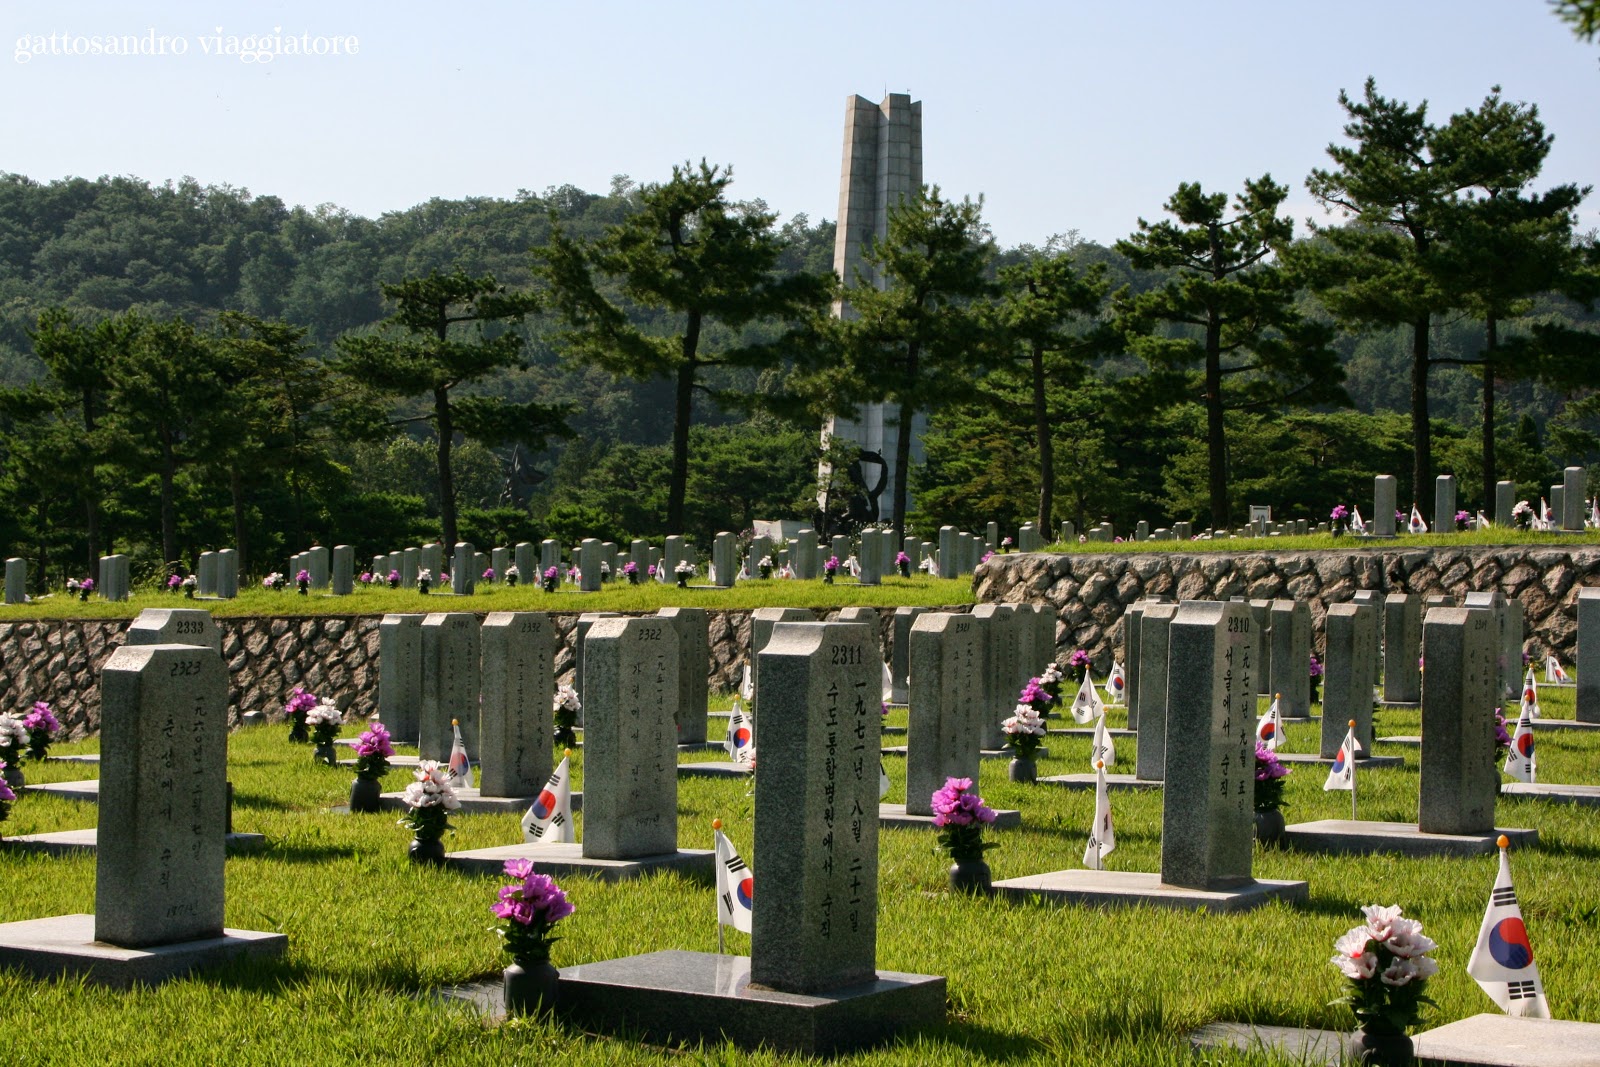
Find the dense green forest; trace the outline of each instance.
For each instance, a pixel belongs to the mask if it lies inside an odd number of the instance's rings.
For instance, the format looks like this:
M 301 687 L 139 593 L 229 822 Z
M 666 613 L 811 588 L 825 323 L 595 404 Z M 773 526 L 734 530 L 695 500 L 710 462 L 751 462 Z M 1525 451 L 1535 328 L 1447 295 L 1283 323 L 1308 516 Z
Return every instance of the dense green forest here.
M 1239 521 L 1250 502 L 1316 520 L 1334 504 L 1368 502 L 1373 473 L 1396 473 L 1408 498 L 1419 466 L 1413 392 L 1421 316 L 1427 349 L 1428 471 L 1457 474 L 1464 508 L 1484 507 L 1484 358 L 1493 359 L 1492 473 L 1536 497 L 1564 465 L 1598 460 L 1591 235 L 1572 234 L 1569 209 L 1586 190 L 1537 190 L 1537 114 L 1491 97 L 1469 118 L 1530 132 L 1518 173 L 1415 193 L 1430 208 L 1431 259 L 1395 248 L 1396 222 L 1352 198 L 1361 192 L 1358 152 L 1312 190 L 1347 211 L 1341 224 L 1307 235 L 1276 215 L 1287 191 L 1266 175 L 1227 195 L 1185 185 L 1115 248 L 1058 235 L 1006 250 L 986 239 L 980 203 L 947 201 L 931 189 L 885 250 L 886 293 L 844 292 L 863 312 L 846 324 L 827 318 L 835 225 L 798 216 L 781 225 L 762 201 L 733 199 L 729 172 L 701 165 L 644 187 L 620 175 L 603 195 L 566 186 L 499 199 L 437 200 L 368 220 L 326 204 L 311 210 L 233 188 L 110 177 L 43 182 L 0 176 L 0 544 L 31 561 L 40 586 L 82 573 L 93 555 L 128 550 L 147 577 L 208 547 L 239 546 L 253 574 L 312 542 L 353 544 L 364 554 L 455 533 L 478 544 L 687 532 L 696 540 L 767 517 L 802 516 L 849 526 L 842 505 L 816 517 L 819 412 L 881 396 L 912 396 L 929 415 L 925 463 L 911 471 L 911 526 L 1073 519 Z M 1389 307 L 1357 287 L 1379 260 L 1426 277 L 1432 303 Z M 1413 114 L 1369 89 L 1345 107 L 1368 125 Z M 1444 169 L 1459 116 L 1433 127 L 1426 149 Z M 421 376 L 417 362 L 433 341 L 456 362 Z

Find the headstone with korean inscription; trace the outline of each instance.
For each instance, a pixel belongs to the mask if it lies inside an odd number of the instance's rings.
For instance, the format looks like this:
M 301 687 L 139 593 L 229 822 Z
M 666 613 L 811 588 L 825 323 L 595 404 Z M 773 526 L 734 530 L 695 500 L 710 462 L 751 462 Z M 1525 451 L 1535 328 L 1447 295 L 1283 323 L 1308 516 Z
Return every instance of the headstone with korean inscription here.
M 931 609 L 921 606 L 896 608 L 893 618 L 890 656 L 892 691 L 892 703 L 905 704 L 909 698 L 908 680 L 909 666 L 909 634 L 916 618 Z
M 1019 632 L 1020 628 L 1032 624 L 1032 617 L 1022 618 L 1016 605 L 987 603 L 974 606 L 971 616 L 982 621 L 982 682 L 979 692 L 981 707 L 979 726 L 980 749 L 999 750 L 1006 739 L 999 725 L 1016 707 L 1023 680 L 1039 668 L 1030 668 L 1024 664 Z
M 386 614 L 379 623 L 378 690 L 377 714 L 396 740 L 410 744 L 419 740 L 423 681 L 422 658 L 422 614 Z
M 1139 692 L 1141 676 L 1141 633 L 1143 613 L 1150 602 L 1146 599 L 1129 604 L 1122 614 L 1122 662 L 1124 670 L 1124 700 L 1127 710 L 1128 728 L 1134 730 L 1139 729 Z
M 21 604 L 27 601 L 26 591 L 27 561 L 20 557 L 12 557 L 5 561 L 5 604 Z
M 354 549 L 347 545 L 339 545 L 334 547 L 332 554 L 331 593 L 337 596 L 349 595 L 353 592 L 354 582 Z
M 1430 609 L 1422 625 L 1423 649 L 1427 683 L 1422 692 L 1421 729 L 1424 740 L 1420 758 L 1418 828 L 1422 833 L 1459 834 L 1487 834 L 1494 830 L 1495 801 L 1499 790 L 1500 774 L 1494 751 L 1494 709 L 1497 705 L 1499 636 L 1492 612 L 1484 607 Z
M 1414 703 L 1420 700 L 1421 686 L 1421 667 L 1419 663 L 1422 638 L 1421 599 L 1414 594 L 1394 593 L 1385 597 L 1383 618 L 1384 636 L 1384 672 L 1383 697 L 1386 702 Z
M 203 597 L 212 597 L 216 595 L 217 589 L 217 578 L 216 551 L 207 551 L 200 554 L 197 565 L 196 595 Z
M 708 680 L 710 669 L 709 618 L 705 609 L 694 607 L 667 607 L 659 610 L 657 615 L 675 627 L 679 642 L 679 656 L 676 736 L 678 744 L 700 744 L 707 740 Z
M 1182 685 L 1169 685 L 1161 844 L 1161 882 L 1194 889 L 1228 888 L 1252 882 L 1255 694 L 1253 618 L 1244 604 L 1193 601 L 1181 604 L 1169 626 L 1169 677 L 1182 679 Z
M 759 715 L 760 692 L 758 655 L 769 640 L 776 625 L 781 622 L 806 621 L 815 621 L 815 615 L 807 609 L 795 608 L 758 608 L 751 612 L 750 624 L 749 663 L 751 668 L 753 701 Z
M 985 713 L 984 650 L 986 631 L 992 620 L 956 613 L 933 612 L 917 618 L 910 631 L 910 715 L 907 734 L 906 809 L 910 815 L 932 815 L 931 797 L 950 777 L 979 778 L 981 727 Z
M 751 983 L 787 993 L 814 994 L 875 979 L 878 869 L 878 767 L 881 726 L 878 695 L 881 674 L 863 623 L 781 623 L 758 658 L 770 692 L 761 732 L 761 768 L 755 785 L 755 849 L 764 885 L 771 886 L 753 911 Z M 924 616 L 922 633 L 937 634 L 936 620 Z
M 185 608 L 163 609 L 143 609 L 130 625 L 126 635 L 126 645 L 160 645 L 177 644 L 203 646 L 221 654 L 221 634 L 209 612 L 203 609 Z
M 734 586 L 738 568 L 737 551 L 737 538 L 733 533 L 723 531 L 716 534 L 713 540 L 712 551 L 712 565 L 715 572 L 713 585 L 724 588 Z M 640 566 L 639 571 L 643 571 L 644 567 Z
M 1355 721 L 1355 736 L 1365 754 L 1373 753 L 1372 723 L 1373 719 L 1373 641 L 1372 632 L 1376 615 L 1371 608 L 1345 603 L 1331 605 L 1326 613 L 1323 697 L 1319 755 L 1324 759 L 1335 759 L 1344 741 L 1351 721 Z
M 216 595 L 223 599 L 232 599 L 237 597 L 239 579 L 237 550 L 229 548 L 217 551 L 217 578 Z
M 881 642 L 881 618 L 877 609 L 863 606 L 848 606 L 841 609 L 833 621 L 863 623 L 868 625 L 873 645 L 877 648 L 880 661 L 887 662 L 882 655 Z
M 544 612 L 491 612 L 484 619 L 480 633 L 481 650 L 480 795 L 487 797 L 519 797 L 536 795 L 552 771 L 551 747 L 554 646 L 554 626 Z
M 582 856 L 597 859 L 629 859 L 674 853 L 677 849 L 677 735 L 679 641 L 676 626 L 666 619 L 645 617 L 596 619 L 585 638 L 584 683 L 586 722 L 584 740 L 584 828 Z
M 580 577 L 580 589 L 584 592 L 598 591 L 601 587 L 602 575 L 600 565 L 602 556 L 601 543 L 598 539 L 588 538 L 579 543 L 578 562 Z
M 561 560 L 561 547 L 558 541 L 551 539 L 545 539 L 539 543 L 540 560 L 539 564 L 541 581 L 544 572 L 554 566 L 559 570 Z
M 1383 664 L 1383 632 L 1384 594 L 1376 590 L 1359 590 L 1352 594 L 1350 603 L 1356 606 L 1359 613 L 1370 615 L 1370 624 L 1362 628 L 1371 635 L 1372 647 L 1370 659 L 1370 683 L 1373 687 L 1377 686 L 1381 677 Z
M 1138 735 L 1135 764 L 1135 778 L 1145 781 L 1161 781 L 1165 772 L 1166 737 L 1169 690 L 1170 626 L 1179 606 L 1171 603 L 1147 603 L 1143 607 L 1139 631 L 1140 694 L 1139 699 Z
M 422 621 L 422 696 L 419 712 L 420 722 L 419 757 L 425 760 L 447 760 L 453 744 L 452 720 L 458 721 L 469 759 L 477 762 L 479 758 L 480 664 L 480 621 L 472 612 L 429 613 Z
M 330 586 L 330 553 L 327 547 L 316 544 L 304 554 L 304 567 L 309 572 L 310 588 L 314 590 L 327 590 Z
M 1280 712 L 1283 718 L 1303 719 L 1310 716 L 1309 666 L 1311 647 L 1311 619 L 1309 606 L 1305 601 L 1275 600 L 1271 602 L 1270 659 L 1271 682 L 1273 694 L 1281 697 Z
M 474 545 L 468 542 L 458 542 L 455 546 L 450 568 L 451 584 L 451 592 L 456 595 L 470 595 L 475 592 L 476 578 L 479 572 L 475 567 L 478 554 Z

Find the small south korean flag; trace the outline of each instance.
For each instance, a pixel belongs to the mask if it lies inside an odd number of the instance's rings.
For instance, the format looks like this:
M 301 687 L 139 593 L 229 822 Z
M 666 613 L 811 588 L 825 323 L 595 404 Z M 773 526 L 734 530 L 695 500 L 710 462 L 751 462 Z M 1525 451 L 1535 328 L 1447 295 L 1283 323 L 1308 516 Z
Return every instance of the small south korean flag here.
M 1536 781 L 1535 739 L 1529 707 L 1524 703 L 1513 734 L 1503 770 L 1518 781 L 1531 784 Z
M 1367 533 L 1367 528 L 1365 523 L 1360 514 L 1358 507 L 1352 507 L 1349 527 L 1351 532 L 1357 534 L 1363 534 Z
M 1324 791 L 1342 790 L 1355 791 L 1354 768 L 1356 754 L 1360 752 L 1361 748 L 1354 734 L 1355 722 L 1351 719 L 1346 737 L 1341 744 L 1324 785 Z
M 1507 1014 L 1520 1017 L 1547 1019 L 1551 1016 L 1509 871 L 1508 840 L 1503 834 L 1498 840 L 1500 850 L 1498 873 L 1467 969 L 1468 973 Z
M 1104 713 L 1104 704 L 1093 681 L 1091 672 L 1086 669 L 1083 681 L 1075 697 L 1070 709 L 1075 721 L 1085 725 Z
M 880 761 L 880 788 L 879 797 L 880 801 L 889 793 L 891 783 L 881 758 Z
M 753 676 L 750 664 L 746 663 L 743 667 L 739 690 L 739 694 L 744 700 L 748 701 L 753 698 Z
M 1280 706 L 1281 694 L 1276 694 L 1267 711 L 1260 717 L 1256 730 L 1257 741 L 1270 751 L 1277 751 L 1282 742 L 1284 734 Z
M 1114 662 L 1106 683 L 1106 690 L 1112 704 L 1115 705 L 1124 703 L 1126 695 L 1126 680 L 1124 668 L 1118 663 Z
M 525 842 L 536 844 L 572 843 L 576 842 L 571 803 L 571 784 L 570 757 L 565 755 L 521 821 Z
M 1570 678 L 1561 665 L 1556 656 L 1552 655 L 1545 658 L 1545 683 L 1550 684 L 1570 684 Z
M 888 663 L 884 663 L 882 667 L 881 686 L 881 702 L 886 704 L 892 702 L 893 690 L 893 679 L 891 670 Z
M 1414 504 L 1411 510 L 1408 526 L 1408 532 L 1412 534 L 1424 534 L 1428 532 L 1428 528 L 1422 517 L 1417 505 Z
M 1103 859 L 1117 847 L 1109 799 L 1105 770 L 1103 764 L 1096 768 L 1096 789 L 1093 822 L 1083 858 L 1084 867 L 1094 870 L 1104 870 Z
M 720 829 L 721 821 L 717 819 L 714 823 L 714 839 L 716 870 L 717 922 L 746 933 L 751 933 L 753 908 L 753 873 L 739 856 L 733 845 Z
M 451 751 L 448 760 L 448 772 L 452 782 L 452 789 L 472 788 L 471 765 L 457 719 L 452 719 L 453 738 Z
M 746 764 L 752 761 L 755 755 L 754 724 L 736 698 L 729 719 L 724 748 L 733 763 Z
M 1539 718 L 1541 713 L 1538 700 L 1537 687 L 1534 671 L 1530 665 L 1525 677 L 1519 716 L 1525 714 L 1532 718 Z
M 1114 766 L 1116 757 L 1114 741 L 1106 725 L 1106 719 L 1103 711 L 1096 721 L 1092 742 L 1092 762 L 1097 766 Z

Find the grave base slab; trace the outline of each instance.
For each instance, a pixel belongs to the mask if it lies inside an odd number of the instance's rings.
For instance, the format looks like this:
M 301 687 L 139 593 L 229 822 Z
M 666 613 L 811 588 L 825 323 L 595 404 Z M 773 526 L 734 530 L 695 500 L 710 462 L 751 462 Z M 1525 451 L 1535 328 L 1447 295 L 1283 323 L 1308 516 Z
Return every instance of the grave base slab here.
M 1589 731 L 1600 730 L 1600 724 L 1568 719 L 1553 719 L 1541 717 L 1531 720 L 1536 733 L 1545 730 L 1566 730 Z
M 1420 1033 L 1413 1039 L 1418 1064 L 1481 1065 L 1488 1067 L 1600 1067 L 1600 1024 L 1574 1021 L 1519 1018 L 1495 1013 L 1484 1013 Z
M 91 803 L 98 803 L 99 781 L 96 779 L 65 782 L 33 784 L 24 786 L 24 792 L 39 795 L 48 795 Z
M 1420 735 L 1395 735 L 1384 737 L 1376 738 L 1375 743 L 1379 744 L 1409 747 L 1420 747 L 1422 742 Z
M 933 828 L 933 815 L 914 815 L 907 812 L 906 805 L 881 803 L 879 807 L 879 828 Z M 996 809 L 996 818 L 992 828 L 998 829 L 1013 828 L 1021 825 L 1021 811 L 1016 809 Z
M 484 797 L 475 789 L 457 789 L 455 792 L 461 806 L 454 814 L 513 813 L 525 813 L 537 798 L 537 794 L 520 797 Z M 403 812 L 407 809 L 403 792 L 381 794 L 379 802 L 382 810 Z M 582 792 L 578 791 L 571 794 L 573 812 L 582 809 Z
M 1568 784 L 1507 782 L 1502 784 L 1500 793 L 1501 797 L 1513 797 L 1533 799 L 1553 803 L 1566 803 L 1590 807 L 1600 807 L 1600 786 L 1574 785 Z
M 647 1040 L 663 1042 L 728 1040 L 742 1048 L 764 1047 L 807 1055 L 824 1055 L 884 1043 L 903 1030 L 941 1023 L 945 1017 L 946 978 L 879 970 L 876 980 L 806 996 L 750 987 L 750 958 L 671 950 L 562 968 L 558 1013 L 583 1026 L 642 1032 Z
M 1163 788 L 1163 781 L 1139 779 L 1134 774 L 1106 774 L 1107 792 L 1120 791 L 1140 791 L 1159 790 Z M 1038 784 L 1048 784 L 1074 790 L 1094 790 L 1097 786 L 1097 774 L 1067 774 L 1046 776 L 1038 778 Z
M 743 764 L 726 761 L 706 761 L 678 765 L 677 773 L 680 778 L 750 778 L 752 769 L 750 764 Z
M 9 851 L 30 852 L 59 856 L 87 853 L 92 855 L 97 849 L 97 828 L 5 837 L 3 847 Z M 267 841 L 265 835 L 253 833 L 230 833 L 225 836 L 225 848 L 230 853 L 253 852 L 266 848 Z
M 1294 1063 L 1304 1065 L 1325 1064 L 1329 1067 L 1342 1067 L 1349 1038 L 1348 1032 L 1231 1022 L 1216 1022 L 1200 1028 L 1189 1035 L 1190 1045 L 1198 1052 L 1220 1049 L 1234 1049 L 1247 1052 L 1271 1052 Z
M 538 845 L 525 843 L 449 853 L 445 857 L 446 866 L 472 873 L 501 874 L 507 860 L 524 858 L 533 860 L 537 871 L 552 877 L 577 874 L 586 875 L 610 882 L 623 881 L 658 872 L 670 870 L 692 877 L 709 880 L 714 876 L 715 853 L 710 850 L 679 850 L 674 853 L 629 859 L 602 859 L 583 857 L 581 843 Z
M 1368 755 L 1356 758 L 1355 765 L 1358 769 L 1374 769 L 1404 767 L 1405 757 Z M 1334 763 L 1333 759 L 1307 753 L 1289 753 L 1275 752 L 1276 756 L 1280 762 L 1292 764 L 1317 764 L 1330 766 Z
M 1309 852 L 1349 854 L 1397 853 L 1412 857 L 1433 856 L 1468 856 L 1492 854 L 1497 851 L 1497 837 L 1504 834 L 1518 848 L 1537 845 L 1538 831 L 1534 829 L 1498 828 L 1488 833 L 1459 835 L 1420 832 L 1417 824 L 1336 819 L 1294 824 L 1287 827 L 1279 840 L 1279 846 Z
M 282 956 L 288 944 L 284 934 L 225 929 L 221 937 L 142 948 L 127 948 L 94 941 L 94 915 L 82 913 L 0 924 L 0 968 L 17 967 L 38 980 L 79 975 L 92 984 L 123 988 L 136 984 L 154 985 L 180 977 L 196 969 L 220 965 L 240 956 L 268 958 Z
M 1092 738 L 1095 733 L 1095 727 L 1060 727 L 1048 729 L 1048 735 L 1053 736 L 1086 737 Z M 1133 729 L 1108 727 L 1106 733 L 1114 739 L 1137 736 L 1137 731 Z
M 100 755 L 96 752 L 86 754 L 76 754 L 53 756 L 47 756 L 45 762 L 53 762 L 92 763 L 97 765 L 100 761 Z
M 1000 759 L 1011 760 L 1015 754 L 1008 748 L 981 749 L 979 754 L 981 759 L 989 760 Z M 886 746 L 881 748 L 881 755 L 907 756 L 908 746 L 904 745 Z M 1048 747 L 1041 745 L 1036 751 L 1036 758 L 1047 758 L 1050 754 Z
M 1247 911 L 1274 901 L 1303 902 L 1309 899 L 1308 883 L 1303 881 L 1278 881 L 1256 880 L 1236 887 L 1213 889 L 1197 889 L 1161 883 L 1159 874 L 1151 873 L 1085 870 L 1061 871 L 1002 880 L 992 883 L 995 893 L 1017 901 L 1026 901 L 1035 897 L 1058 904 L 1149 906 L 1183 910 L 1205 909 L 1213 913 Z

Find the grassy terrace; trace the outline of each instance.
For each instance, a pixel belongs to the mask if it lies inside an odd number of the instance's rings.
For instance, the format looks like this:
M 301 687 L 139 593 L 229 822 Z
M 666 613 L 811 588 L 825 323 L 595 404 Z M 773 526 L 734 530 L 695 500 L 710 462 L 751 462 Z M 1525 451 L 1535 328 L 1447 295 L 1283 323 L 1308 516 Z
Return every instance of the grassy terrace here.
M 21 1064 L 421 1064 L 778 1064 L 797 1060 L 718 1046 L 670 1051 L 548 1023 L 491 1024 L 430 994 L 435 987 L 491 977 L 505 964 L 488 913 L 498 880 L 413 868 L 404 857 L 407 834 L 388 816 L 339 816 L 327 810 L 346 799 L 350 772 L 310 766 L 308 748 L 286 744 L 283 726 L 239 730 L 229 742 L 237 828 L 268 835 L 268 851 L 228 859 L 228 926 L 288 933 L 289 956 L 127 994 L 0 975 L 0 1018 L 6 1019 L 10 1062 Z M 953 897 L 944 892 L 946 865 L 927 833 L 891 829 L 881 835 L 878 963 L 884 968 L 949 976 L 946 1023 L 892 1046 L 843 1058 L 844 1064 L 1194 1064 L 1184 1035 L 1216 1019 L 1348 1029 L 1353 1021 L 1331 1002 L 1340 991 L 1331 946 L 1367 903 L 1400 903 L 1439 941 L 1436 1023 L 1494 1009 L 1464 970 L 1494 876 L 1494 859 L 1344 859 L 1257 850 L 1257 876 L 1309 880 L 1311 903 L 1234 916 L 1013 905 Z M 1516 885 L 1555 1016 L 1600 1022 L 1600 906 L 1595 896 L 1600 814 L 1520 800 L 1501 803 L 1499 824 L 1538 827 L 1542 845 L 1513 856 Z M 554 954 L 560 965 L 670 948 L 716 951 L 711 887 L 669 876 L 613 885 L 575 877 L 563 881 L 578 908 Z M 991 804 L 1023 809 L 1024 828 L 995 834 L 1001 846 L 988 854 L 997 878 L 1079 865 L 1093 794 L 1008 784 L 1002 761 L 984 764 L 980 788 Z M 11 920 L 93 909 L 94 860 L 29 857 L 0 851 L 0 917 Z M 717 816 L 760 878 L 747 787 L 743 782 L 685 780 L 679 785 L 680 843 L 710 848 L 710 821 Z M 1113 870 L 1159 869 L 1160 795 L 1114 795 L 1119 848 L 1107 861 Z M 1359 783 L 1363 818 L 1415 821 L 1418 789 L 1417 749 L 1391 748 L 1407 760 L 1403 769 L 1364 772 Z M 1553 782 L 1596 782 L 1600 736 L 1544 731 L 1539 739 L 1540 779 Z M 0 829 L 9 834 L 93 826 L 95 809 L 66 800 L 25 797 Z M 1349 794 L 1322 792 L 1323 770 L 1296 769 L 1286 783 L 1290 821 L 1347 816 Z M 519 836 L 515 815 L 458 816 L 453 849 L 508 843 Z M 1054 736 L 1040 774 L 1088 770 L 1089 739 Z M 92 777 L 92 765 L 30 764 L 30 781 Z M 1417 714 L 1381 711 L 1377 735 L 1417 733 Z M 1572 690 L 1544 690 L 1545 715 L 1571 717 Z M 1318 726 L 1289 725 L 1288 751 L 1312 751 Z M 891 801 L 904 799 L 904 760 L 890 757 Z M 1119 741 L 1119 769 L 1132 764 L 1132 738 Z M 748 951 L 746 935 L 729 932 L 730 951 Z M 1205 1062 L 1271 1062 L 1215 1054 Z M 408 772 L 394 770 L 385 786 L 399 789 Z M 94 751 L 93 739 L 58 751 Z
M 1055 543 L 1047 546 L 1044 552 L 1091 555 L 1155 552 L 1208 553 L 1253 553 L 1339 550 L 1400 551 L 1424 548 L 1475 548 L 1489 546 L 1517 546 L 1565 548 L 1581 545 L 1600 545 L 1600 529 L 1571 534 L 1557 534 L 1496 528 L 1487 530 L 1455 533 L 1413 535 L 1402 533 L 1394 539 L 1374 539 L 1326 534 L 1261 538 L 1238 537 L 1207 540 L 1173 541 Z

